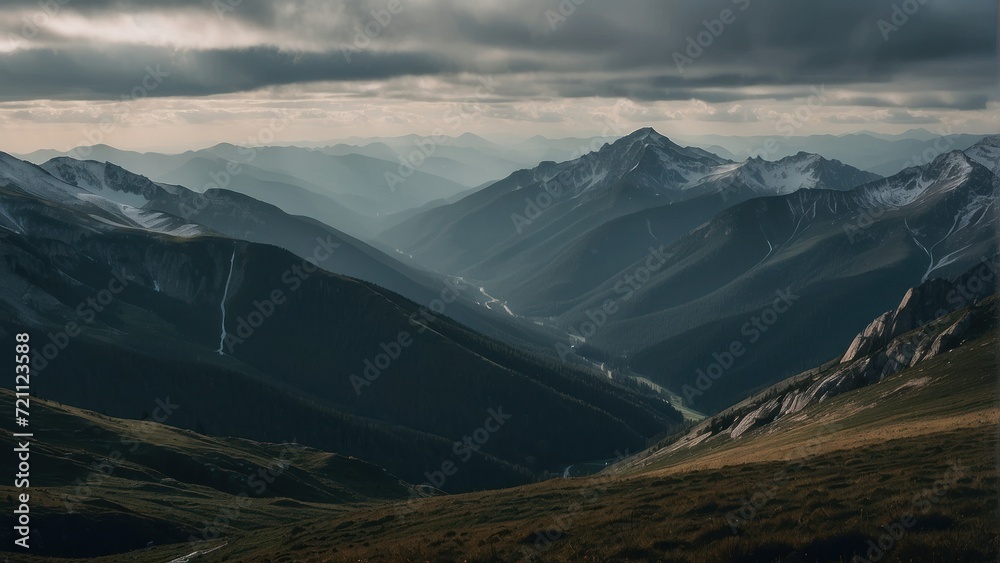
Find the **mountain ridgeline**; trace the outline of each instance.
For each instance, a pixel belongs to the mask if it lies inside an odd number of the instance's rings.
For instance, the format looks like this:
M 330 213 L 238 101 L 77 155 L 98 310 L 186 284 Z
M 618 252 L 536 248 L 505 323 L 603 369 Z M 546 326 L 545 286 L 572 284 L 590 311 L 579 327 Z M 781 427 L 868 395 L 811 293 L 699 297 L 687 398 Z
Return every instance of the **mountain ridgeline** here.
M 692 407 L 709 411 L 720 410 L 759 388 L 827 360 L 847 345 L 860 326 L 891 305 L 900 293 L 932 276 L 955 275 L 997 251 L 997 188 L 995 139 L 989 138 L 967 150 L 943 153 L 929 163 L 883 178 L 803 152 L 772 163 L 755 157 L 739 164 L 680 147 L 650 130 L 642 130 L 577 161 L 520 172 L 454 204 L 438 207 L 385 232 L 382 238 L 447 271 L 467 276 L 504 301 L 513 315 L 566 331 L 563 347 L 599 363 L 635 373 L 685 396 Z M 509 218 L 534 202 L 538 208 L 526 228 L 516 229 Z M 729 348 L 743 351 L 736 358 Z
M 177 156 L 93 147 L 90 161 L 46 151 L 32 163 L 0 152 L 0 338 L 31 334 L 33 430 L 48 437 L 33 455 L 47 466 L 33 476 L 32 523 L 52 529 L 36 543 L 38 557 L 125 556 L 138 560 L 269 559 L 273 555 L 378 560 L 577 560 L 582 550 L 604 560 L 851 559 L 884 533 L 871 509 L 894 512 L 937 474 L 941 451 L 970 462 L 953 506 L 944 501 L 899 555 L 954 553 L 956 538 L 976 540 L 968 561 L 997 551 L 980 516 L 995 506 L 995 475 L 977 460 L 995 449 L 995 427 L 1000 138 L 990 137 L 883 177 L 819 155 L 796 151 L 776 161 L 729 158 L 676 143 L 647 127 L 575 158 L 509 171 L 531 150 L 564 157 L 579 140 L 530 141 L 518 152 L 469 135 L 453 139 L 393 191 L 385 175 L 398 173 L 411 138 L 313 148 L 218 146 Z M 782 513 L 746 500 L 748 483 L 780 484 Z M 891 481 L 900 491 L 872 501 L 868 491 Z M 844 513 L 828 531 L 826 509 Z M 15 393 L 2 389 L 0 403 L 14 405 Z
M 452 492 L 526 483 L 578 464 L 641 449 L 683 422 L 671 402 L 681 397 L 689 411 L 718 412 L 795 374 L 840 356 L 869 321 L 893 306 L 907 289 L 935 278 L 954 278 L 998 251 L 996 137 L 884 177 L 803 151 L 772 162 L 755 157 L 739 162 L 674 142 L 647 127 L 565 163 L 548 161 L 473 190 L 419 175 L 398 198 L 372 179 L 389 169 L 374 145 L 367 156 L 285 147 L 250 148 L 254 163 L 229 168 L 243 153 L 228 144 L 180 156 L 103 151 L 150 172 L 148 177 L 114 163 L 57 156 L 37 166 L 0 153 L 1 329 L 7 333 L 28 329 L 40 339 L 35 358 L 41 396 L 119 417 L 141 418 L 158 399 L 179 405 L 168 423 L 206 433 L 275 442 L 291 440 L 375 463 L 405 480 Z M 205 174 L 225 186 L 191 189 Z M 218 164 L 231 172 L 226 183 L 211 172 Z M 876 332 L 857 349 L 883 345 Z M 182 178 L 188 187 L 150 178 Z M 491 150 L 479 141 L 461 150 Z
M 612 457 L 616 450 L 637 449 L 681 417 L 662 399 L 637 393 L 590 372 L 515 349 L 482 336 L 395 293 L 361 281 L 329 273 L 278 247 L 226 238 L 205 226 L 196 231 L 178 217 L 114 202 L 54 177 L 41 169 L 3 156 L 2 201 L 3 294 L 0 327 L 6 334 L 27 330 L 37 339 L 34 367 L 39 372 L 38 395 L 127 418 L 143 418 L 162 400 L 176 406 L 168 423 L 206 433 L 277 442 L 293 440 L 371 461 L 414 483 L 427 481 L 449 492 L 523 483 L 576 461 Z M 442 482 L 432 480 L 445 460 L 464 468 Z M 484 438 L 480 431 L 494 413 L 503 425 Z M 150 193 L 164 190 L 151 203 L 173 189 L 147 185 Z M 225 231 L 222 213 L 208 221 Z
M 847 189 L 878 177 L 814 155 L 800 154 L 775 163 L 756 159 L 737 164 L 700 149 L 680 146 L 647 127 L 577 159 L 562 163 L 546 162 L 531 170 L 521 171 L 453 204 L 437 207 L 386 231 L 378 238 L 387 244 L 394 245 L 436 268 L 496 283 L 516 294 L 516 281 L 550 263 L 553 258 L 574 250 L 595 229 L 615 219 L 654 208 L 670 216 L 661 221 L 664 228 L 652 237 L 661 244 L 685 233 L 727 207 L 751 197 L 790 192 L 800 188 Z M 636 255 L 626 244 L 620 245 L 626 257 Z M 613 261 L 604 270 L 616 267 L 614 256 L 601 256 Z M 589 275 L 586 271 L 569 273 Z

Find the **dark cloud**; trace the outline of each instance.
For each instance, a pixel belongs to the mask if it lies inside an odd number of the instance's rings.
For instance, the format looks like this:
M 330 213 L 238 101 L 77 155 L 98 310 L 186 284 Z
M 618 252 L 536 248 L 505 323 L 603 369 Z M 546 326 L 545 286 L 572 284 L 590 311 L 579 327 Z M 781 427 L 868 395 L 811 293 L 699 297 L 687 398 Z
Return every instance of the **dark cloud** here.
M 61 12 L 70 12 L 84 15 L 102 17 L 118 14 L 131 14 L 161 11 L 195 10 L 218 17 L 231 17 L 264 24 L 272 24 L 277 21 L 276 14 L 285 6 L 294 7 L 298 4 L 305 8 L 306 4 L 279 0 L 275 1 L 259 0 L 5 0 L 2 7 L 4 11 L 26 11 L 30 19 L 39 13 L 51 14 Z
M 384 80 L 407 76 L 436 76 L 448 83 L 459 73 L 490 73 L 508 76 L 501 94 L 558 97 L 624 97 L 639 101 L 699 99 L 711 103 L 796 97 L 813 85 L 865 86 L 849 103 L 879 107 L 905 104 L 911 107 L 981 109 L 995 96 L 996 3 L 979 0 L 928 1 L 904 20 L 893 10 L 902 0 L 842 0 L 834 2 L 804 2 L 800 0 L 626 0 L 584 3 L 550 24 L 561 3 L 556 0 L 521 0 L 469 2 L 454 0 L 401 1 L 402 9 L 389 23 L 372 25 L 389 1 L 353 0 L 337 3 L 314 0 L 91 0 L 65 3 L 58 10 L 97 19 L 119 14 L 200 14 L 206 28 L 236 23 L 261 37 L 259 45 L 200 48 L 114 44 L 42 26 L 28 46 L 0 56 L 0 100 L 57 99 L 120 99 L 140 85 L 149 66 L 171 73 L 161 86 L 144 92 L 151 96 L 200 96 L 295 84 Z M 0 13 L 29 18 L 41 8 L 37 0 L 9 0 L 0 7 Z M 19 33 L 20 19 L 10 19 L 0 34 Z M 358 32 L 368 25 L 378 33 L 358 43 Z M 673 54 L 690 55 L 690 62 L 679 69 Z M 434 92 L 411 92 L 414 99 L 433 98 Z M 706 44 L 688 51 L 692 40 Z
M 93 48 L 65 52 L 49 50 L 18 51 L 0 58 L 0 77 L 26 77 L 21 80 L 5 80 L 0 87 L 0 100 L 39 98 L 69 100 L 108 99 L 112 100 L 172 96 L 200 96 L 251 90 L 265 86 L 278 86 L 303 82 L 377 80 L 402 75 L 428 75 L 454 72 L 456 68 L 449 60 L 427 54 L 365 52 L 358 54 L 353 63 L 348 63 L 340 52 L 326 53 L 292 53 L 264 47 L 251 49 L 180 52 L 155 48 L 130 48 L 127 52 Z

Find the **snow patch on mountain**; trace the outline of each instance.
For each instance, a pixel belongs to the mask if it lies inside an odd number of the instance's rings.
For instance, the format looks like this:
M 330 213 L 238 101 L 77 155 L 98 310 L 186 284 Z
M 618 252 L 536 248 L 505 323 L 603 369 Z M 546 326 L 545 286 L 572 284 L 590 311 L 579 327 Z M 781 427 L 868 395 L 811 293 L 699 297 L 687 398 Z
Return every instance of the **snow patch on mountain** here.
M 878 179 L 877 175 L 861 171 L 839 162 L 803 152 L 772 162 L 757 157 L 741 162 L 734 162 L 696 147 L 682 147 L 650 128 L 644 128 L 572 161 L 559 163 L 543 162 L 533 170 L 533 184 L 540 184 L 564 201 L 593 195 L 608 190 L 621 190 L 630 197 L 637 195 L 662 199 L 664 203 L 677 203 L 707 195 L 724 194 L 728 190 L 739 190 L 745 197 L 785 195 L 801 189 L 821 189 L 848 190 L 858 185 Z M 527 188 L 519 181 L 515 190 Z
M 80 174 L 77 178 L 81 181 L 75 184 L 92 193 L 110 201 L 135 207 L 141 207 L 148 202 L 147 198 L 140 194 L 121 191 L 109 187 L 105 179 L 106 165 L 95 162 L 81 162 L 82 169 L 91 173 L 85 176 Z
M 89 193 L 79 193 L 77 198 L 111 214 L 125 219 L 124 224 L 117 224 L 111 221 L 103 221 L 109 224 L 124 227 L 139 228 L 161 234 L 182 237 L 192 237 L 205 234 L 209 232 L 202 226 L 185 222 L 179 218 L 159 212 L 140 209 L 129 205 L 110 201 L 98 195 Z M 100 218 L 92 214 L 93 218 Z
M 219 348 L 216 352 L 220 355 L 224 355 L 224 347 L 227 336 L 226 321 L 226 303 L 228 299 L 229 291 L 235 267 L 236 250 L 235 246 L 233 252 L 231 259 L 230 269 L 226 283 L 223 297 L 220 304 L 221 310 L 221 332 Z
M 117 228 L 134 228 L 134 226 L 127 224 L 113 221 L 105 217 L 99 215 L 93 214 L 89 214 L 89 217 L 106 225 L 111 226 Z
M 1 199 L 0 201 L 0 225 L 9 230 L 19 234 L 24 234 L 24 230 L 21 224 L 12 216 L 11 212 L 4 203 L 6 203 Z
M 156 183 L 143 176 L 131 172 L 111 163 L 77 160 L 67 157 L 57 157 L 40 166 L 56 178 L 113 202 L 140 208 L 156 197 L 157 192 L 164 191 L 176 196 L 183 188 Z
M 535 170 L 535 180 L 558 187 L 563 198 L 569 199 L 604 190 L 623 182 L 638 192 L 655 197 L 669 197 L 673 200 L 680 199 L 685 188 L 696 185 L 700 180 L 716 171 L 717 167 L 733 163 L 697 148 L 679 146 L 650 128 L 646 128 L 606 145 L 598 151 L 584 155 L 574 160 L 557 164 L 551 162 L 543 163 Z
M 968 157 L 991 170 L 996 174 L 1000 173 L 1000 141 L 1000 136 L 992 136 L 985 138 L 965 151 L 965 153 Z
M 122 204 L 119 209 L 127 217 L 146 230 L 162 234 L 188 238 L 206 234 L 208 232 L 203 226 L 180 221 L 175 217 L 158 212 L 144 210 Z
M 68 184 L 53 177 L 37 166 L 15 158 L 5 153 L 0 152 L 0 187 L 9 187 L 26 194 L 43 199 L 60 203 L 74 203 L 79 193 L 87 193 L 80 188 Z
M 757 183 L 749 183 L 759 194 L 778 195 L 786 195 L 802 189 L 814 189 L 821 183 L 816 167 L 823 159 L 817 155 L 807 155 L 802 152 L 800 158 L 790 157 L 773 163 L 757 159 L 751 159 L 744 163 L 742 169 Z
M 821 189 L 846 190 L 867 182 L 876 180 L 879 176 L 860 171 L 834 160 L 828 160 L 819 155 L 801 152 L 775 161 L 768 161 L 758 157 L 751 158 L 743 162 L 719 167 L 718 171 L 705 178 L 705 182 L 728 184 L 735 187 L 749 189 L 754 195 L 761 196 L 787 195 L 803 189 Z
M 142 229 L 161 234 L 183 237 L 199 236 L 208 232 L 205 228 L 166 214 L 139 209 L 137 205 L 145 204 L 146 200 L 139 192 L 133 193 L 109 187 L 105 175 L 108 165 L 88 161 L 84 162 L 67 159 L 46 163 L 50 168 L 58 169 L 61 175 L 72 178 L 73 184 L 53 175 L 46 169 L 20 160 L 0 152 L 0 185 L 36 198 L 79 208 L 90 217 L 110 226 Z M 3 214 L 13 228 L 19 228 L 6 209 Z
M 899 208 L 915 203 L 927 194 L 940 194 L 952 191 L 967 182 L 973 168 L 967 157 L 960 152 L 953 152 L 939 157 L 929 166 L 908 169 L 890 178 L 867 185 L 857 192 L 860 202 L 867 207 L 884 208 Z

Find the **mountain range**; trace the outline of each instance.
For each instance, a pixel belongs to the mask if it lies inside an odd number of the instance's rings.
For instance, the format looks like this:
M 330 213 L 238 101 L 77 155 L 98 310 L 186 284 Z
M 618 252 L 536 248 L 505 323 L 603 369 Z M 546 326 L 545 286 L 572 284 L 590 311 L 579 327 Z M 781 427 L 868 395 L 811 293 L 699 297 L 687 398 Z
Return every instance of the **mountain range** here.
M 412 485 L 371 464 L 291 442 L 276 444 L 207 436 L 150 421 L 123 420 L 39 398 L 34 404 L 38 422 L 51 437 L 38 456 L 47 465 L 44 504 L 34 516 L 42 529 L 59 529 L 34 545 L 40 557 L 128 557 L 137 561 L 188 560 L 201 557 L 252 560 L 280 553 L 299 559 L 322 557 L 505 560 L 545 557 L 563 561 L 582 551 L 607 559 L 801 559 L 831 561 L 876 553 L 881 540 L 903 558 L 952 557 L 989 561 L 999 553 L 990 512 L 997 497 L 994 467 L 997 387 L 995 381 L 998 312 L 994 281 L 998 263 L 994 257 L 952 280 L 933 279 L 907 291 L 899 305 L 871 322 L 843 354 L 641 451 L 597 464 L 603 473 L 456 496 L 434 494 L 429 487 Z M 883 538 L 898 525 L 906 540 L 889 545 Z M 13 405 L 13 392 L 0 389 L 0 403 Z M 15 448 L 12 437 L 0 439 Z
M 520 172 L 453 204 L 437 207 L 384 232 L 379 239 L 386 244 L 398 246 L 420 263 L 481 280 L 507 293 L 535 297 L 534 291 L 524 291 L 524 283 L 534 281 L 541 301 L 566 300 L 568 286 L 604 281 L 647 253 L 648 246 L 668 244 L 734 204 L 756 197 L 787 194 L 800 189 L 845 190 L 878 177 L 842 164 L 804 153 L 775 162 L 753 159 L 738 164 L 695 148 L 679 146 L 650 129 L 643 129 L 582 158 L 561 164 L 543 163 L 536 169 Z
M 37 347 L 33 366 L 46 377 L 35 387 L 39 395 L 120 416 L 139 417 L 154 399 L 165 397 L 185 407 L 170 423 L 215 434 L 276 441 L 297 437 L 300 441 L 371 460 L 417 482 L 433 461 L 451 453 L 450 439 L 477 430 L 490 411 L 512 413 L 505 432 L 467 452 L 471 468 L 448 482 L 449 491 L 523 482 L 577 459 L 605 457 L 617 447 L 638 447 L 680 415 L 666 403 L 587 372 L 490 340 L 386 289 L 318 269 L 323 254 L 371 264 L 371 257 L 322 231 L 310 231 L 274 210 L 262 224 L 300 229 L 316 249 L 313 263 L 272 245 L 223 237 L 218 231 L 151 208 L 173 197 L 185 202 L 183 188 L 157 185 L 134 177 L 123 184 L 107 178 L 99 185 L 79 180 L 94 163 L 81 163 L 76 179 L 90 190 L 66 183 L 36 166 L 0 154 L 0 189 L 3 195 L 4 290 L 0 326 L 6 334 L 25 329 L 46 337 Z M 255 206 L 221 193 L 198 218 L 223 230 L 239 229 L 238 221 L 253 222 Z M 426 409 L 437 400 L 456 406 L 433 416 Z M 590 417 L 593 424 L 587 431 L 567 433 L 571 419 L 575 428 Z M 145 200 L 149 208 L 141 209 L 114 199 Z M 65 161 L 58 171 L 70 178 Z
M 897 294 L 933 275 L 954 275 L 996 251 L 996 176 L 985 164 L 996 163 L 996 138 L 988 138 L 967 150 L 944 153 L 930 163 L 883 178 L 805 152 L 773 162 L 755 158 L 739 163 L 678 145 L 647 128 L 576 161 L 560 164 L 544 163 L 534 170 L 521 172 L 461 200 L 415 216 L 381 234 L 382 241 L 441 271 L 468 278 L 504 303 L 512 315 L 566 331 L 559 355 L 566 357 L 568 349 L 602 363 L 622 367 L 675 392 L 687 386 L 694 408 L 711 411 L 724 407 L 760 385 L 770 384 L 824 359 L 846 344 L 859 325 L 888 306 Z M 700 373 L 718 363 L 712 356 L 730 343 L 753 344 L 753 352 L 726 367 L 727 376 L 706 393 L 693 386 Z M 776 319 L 769 309 L 779 294 L 796 296 L 796 305 Z M 798 326 L 823 321 L 819 331 L 800 331 Z M 766 312 L 770 321 L 763 327 L 753 319 Z
M 772 160 L 802 151 L 821 154 L 829 158 L 837 159 L 863 170 L 886 176 L 891 175 L 905 168 L 926 164 L 938 155 L 955 150 L 964 151 L 990 135 L 955 134 L 949 127 L 942 127 L 932 131 L 917 129 L 897 135 L 887 135 L 864 131 L 842 135 L 790 135 L 787 121 L 777 127 L 774 135 L 743 136 L 739 137 L 719 135 L 694 135 L 685 137 L 686 141 L 703 146 L 735 160 L 749 156 L 761 156 Z
M 771 512 L 745 516 L 749 486 L 777 472 L 805 479 L 806 489 L 834 481 L 845 463 L 859 480 L 872 478 L 856 464 L 890 473 L 906 496 L 935 471 L 927 447 L 951 451 L 971 467 L 953 506 L 931 514 L 915 543 L 936 554 L 954 553 L 956 537 L 935 532 L 956 529 L 976 541 L 970 561 L 999 552 L 979 516 L 956 524 L 959 513 L 981 514 L 997 493 L 982 459 L 995 443 L 996 299 L 1000 137 L 987 137 L 884 176 L 820 154 L 797 151 L 777 159 L 746 158 L 676 143 L 649 127 L 615 139 L 535 139 L 516 150 L 472 135 L 449 138 L 396 191 L 385 175 L 399 173 L 398 155 L 423 138 L 359 139 L 310 147 L 215 147 L 174 156 L 92 147 L 86 159 L 44 150 L 25 160 L 0 152 L 0 338 L 30 332 L 38 432 L 52 436 L 39 455 L 47 465 L 38 521 L 67 531 L 45 538 L 38 556 L 261 559 L 277 551 L 307 559 L 331 549 L 340 558 L 449 560 L 471 553 L 484 562 L 594 552 L 609 560 L 816 559 L 818 553 L 848 560 L 878 538 L 872 521 L 854 518 L 866 499 L 848 495 L 841 507 L 799 491 L 769 492 L 811 531 L 820 509 L 846 511 L 837 528 L 800 537 Z M 206 533 L 217 506 L 247 498 L 240 522 L 224 533 Z M 874 506 L 883 520 L 899 500 L 889 494 Z M 815 453 L 790 451 L 826 433 Z M 757 517 L 774 524 L 772 533 L 748 531 Z M 933 142 L 916 133 L 882 143 Z M 83 553 L 72 548 L 88 536 L 102 537 Z M 113 467 L 97 485 L 93 474 L 103 462 Z M 596 490 L 595 506 L 571 501 Z M 650 515 L 669 512 L 670 530 Z M 14 403 L 14 394 L 3 388 L 0 402 Z M 551 519 L 569 507 L 568 523 Z M 126 447 L 111 463 L 106 452 Z M 524 168 L 529 152 L 543 156 Z

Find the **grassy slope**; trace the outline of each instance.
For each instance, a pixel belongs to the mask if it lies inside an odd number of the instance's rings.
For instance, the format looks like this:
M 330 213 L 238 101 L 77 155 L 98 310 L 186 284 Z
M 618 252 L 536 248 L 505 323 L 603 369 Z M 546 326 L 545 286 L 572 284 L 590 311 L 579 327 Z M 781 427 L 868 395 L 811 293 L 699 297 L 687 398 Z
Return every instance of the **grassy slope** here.
M 209 524 L 226 523 L 222 536 L 242 535 L 267 526 L 292 525 L 303 517 L 316 517 L 387 500 L 408 498 L 410 486 L 370 463 L 293 444 L 269 444 L 234 438 L 213 438 L 147 421 L 124 420 L 32 398 L 32 428 L 36 437 L 32 447 L 32 554 L 94 556 L 118 553 L 113 559 L 164 561 L 191 552 L 188 542 L 192 535 L 204 538 Z M 13 412 L 13 392 L 0 388 L 0 411 Z M 4 483 L 0 495 L 13 508 L 13 496 L 23 493 Z M 0 447 L 9 452 L 16 445 L 6 431 L 0 438 Z M 144 548 L 150 540 L 157 546 L 124 556 L 123 552 Z M 11 550 L 11 541 L 4 541 L 0 550 Z
M 851 392 L 808 410 L 795 429 L 747 437 L 718 451 L 698 450 L 630 473 L 553 481 L 508 490 L 424 499 L 407 504 L 370 508 L 305 522 L 293 548 L 281 549 L 288 530 L 277 528 L 223 550 L 219 560 L 407 561 L 516 561 L 530 555 L 546 561 L 777 561 L 848 561 L 884 532 L 881 528 L 911 511 L 918 521 L 883 561 L 992 560 L 998 556 L 998 480 L 996 460 L 998 442 L 997 333 L 993 333 L 870 387 Z M 730 512 L 740 510 L 758 492 L 768 498 L 735 535 L 726 520 Z M 964 468 L 964 476 L 938 496 L 927 497 L 954 461 Z M 540 540 L 538 533 L 548 531 L 555 541 Z M 937 502 L 913 505 L 918 496 Z M 273 549 L 286 554 L 273 558 Z
M 882 527 L 911 512 L 917 521 L 882 561 L 990 561 L 998 556 L 998 422 L 997 352 L 1000 334 L 996 331 L 874 385 L 804 410 L 797 424 L 768 433 L 754 432 L 734 442 L 691 449 L 643 467 L 625 465 L 614 473 L 480 493 L 404 500 L 408 490 L 392 477 L 366 464 L 307 449 L 263 496 L 254 495 L 224 529 L 225 538 L 191 546 L 185 536 L 235 503 L 235 489 L 198 471 L 181 472 L 187 459 L 208 460 L 238 476 L 278 458 L 282 447 L 238 440 L 213 439 L 148 423 L 122 421 L 42 402 L 34 408 L 43 427 L 34 467 L 53 487 L 34 491 L 36 522 L 41 531 L 87 529 L 88 544 L 104 537 L 135 536 L 132 547 L 140 549 L 153 534 L 184 536 L 179 543 L 104 558 L 108 561 L 166 561 L 199 549 L 220 548 L 193 561 L 518 561 L 527 557 L 547 561 L 848 561 L 883 533 Z M 71 522 L 64 521 L 62 497 L 73 490 L 71 482 L 108 451 L 120 446 L 119 434 L 136 435 L 144 426 L 143 447 L 128 456 L 114 477 L 97 482 L 97 494 Z M 965 473 L 955 484 L 939 487 L 941 496 L 927 496 L 957 462 Z M 728 520 L 756 496 L 759 506 L 734 532 Z M 178 482 L 162 481 L 173 473 Z M 917 499 L 934 500 L 925 507 Z

